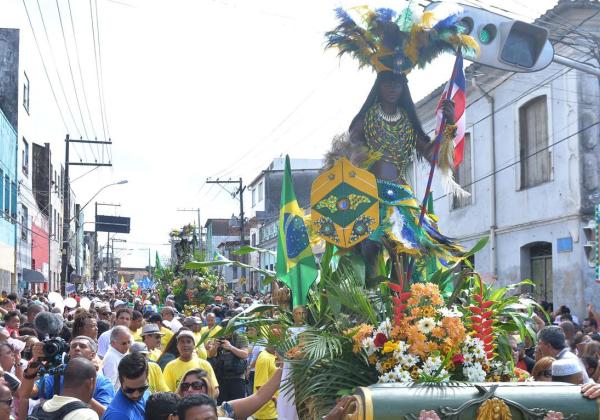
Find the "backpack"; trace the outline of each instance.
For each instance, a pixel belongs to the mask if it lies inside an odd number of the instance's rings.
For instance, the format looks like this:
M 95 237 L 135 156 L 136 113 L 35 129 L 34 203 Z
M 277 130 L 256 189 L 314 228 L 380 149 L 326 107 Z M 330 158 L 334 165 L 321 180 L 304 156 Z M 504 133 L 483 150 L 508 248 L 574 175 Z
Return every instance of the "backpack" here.
M 81 401 L 74 401 L 64 405 L 58 410 L 50 412 L 43 411 L 43 404 L 40 404 L 33 409 L 31 414 L 27 418 L 27 420 L 59 420 L 63 419 L 66 415 L 73 411 L 84 408 L 89 408 L 89 406 Z

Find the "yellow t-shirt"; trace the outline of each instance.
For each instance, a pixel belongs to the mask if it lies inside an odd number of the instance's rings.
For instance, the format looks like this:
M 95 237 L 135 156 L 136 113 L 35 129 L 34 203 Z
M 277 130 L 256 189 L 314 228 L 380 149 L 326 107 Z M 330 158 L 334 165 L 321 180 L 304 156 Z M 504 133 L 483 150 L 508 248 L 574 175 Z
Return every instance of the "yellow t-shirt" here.
M 162 353 L 162 352 L 159 348 L 155 348 L 149 352 L 149 359 L 152 361 L 157 362 L 160 357 Z
M 264 349 L 259 355 L 256 362 L 255 368 L 254 387 L 253 391 L 256 393 L 257 389 L 262 386 L 274 375 L 276 368 L 276 357 Z M 270 400 L 251 416 L 256 419 L 275 419 L 278 415 L 276 406 L 273 400 Z M 278 392 L 274 395 L 277 396 Z
M 185 362 L 178 358 L 168 363 L 164 368 L 163 375 L 166 384 L 170 392 L 176 392 L 180 382 L 185 373 L 191 369 L 200 368 L 208 372 L 208 379 L 209 379 L 213 388 L 218 388 L 218 383 L 211 364 L 206 360 L 194 357 L 189 361 Z
M 140 328 L 139 328 L 135 331 L 130 330 L 131 335 L 132 333 L 133 341 L 136 342 L 142 342 L 143 340 L 141 334 L 142 329 Z
M 151 393 L 158 392 L 170 392 L 164 380 L 162 371 L 157 363 L 150 361 L 148 363 L 148 379 L 149 389 Z
M 196 347 L 196 352 L 199 358 L 204 359 L 206 360 L 208 357 L 206 349 L 203 343 L 200 345 Z M 195 343 L 197 343 L 201 340 L 202 332 L 200 331 L 198 332 L 193 332 L 195 339 Z
M 215 337 L 213 336 L 222 329 L 222 327 L 218 325 L 216 325 L 211 329 L 210 330 L 208 326 L 201 327 L 200 334 L 205 334 L 203 333 L 209 332 L 209 338 Z
M 160 332 L 164 334 L 161 338 L 161 345 L 162 349 L 165 349 L 171 338 L 172 338 L 174 334 L 170 329 L 164 327 L 160 327 Z

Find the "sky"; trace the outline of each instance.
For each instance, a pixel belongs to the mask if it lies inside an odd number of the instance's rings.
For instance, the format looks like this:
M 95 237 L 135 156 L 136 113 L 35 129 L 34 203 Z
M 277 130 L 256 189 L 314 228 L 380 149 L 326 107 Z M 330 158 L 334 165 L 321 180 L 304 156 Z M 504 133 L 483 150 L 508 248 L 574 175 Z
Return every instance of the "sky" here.
M 51 142 L 54 156 L 63 156 L 65 133 L 75 137 L 111 137 L 110 151 L 97 146 L 74 147 L 74 159 L 108 161 L 110 155 L 112 167 L 95 169 L 76 167 L 71 169 L 72 186 L 79 203 L 85 206 L 86 229 L 93 230 L 94 202 L 121 204 L 117 207 L 101 207 L 102 213 L 131 217 L 131 234 L 117 236 L 127 240 L 117 252 L 126 267 L 142 267 L 148 264 L 148 249 L 153 263 L 156 250 L 163 260 L 169 256 L 168 232 L 196 220 L 196 212 L 181 212 L 177 209 L 201 208 L 201 223 L 208 218 L 227 218 L 239 212 L 239 203 L 218 186 L 204 184 L 208 177 L 253 179 L 275 158 L 288 154 L 293 158 L 322 158 L 333 136 L 344 131 L 368 94 L 375 77 L 369 70 L 358 70 L 355 62 L 324 49 L 324 32 L 335 26 L 333 8 L 358 6 L 366 1 L 196 0 L 0 0 L 0 26 L 22 28 L 21 64 L 30 72 L 32 103 L 30 138 L 36 143 Z M 454 58 L 447 56 L 434 61 L 426 70 L 413 71 L 408 79 L 415 102 L 448 79 Z M 495 5 L 514 12 L 513 17 L 529 21 L 551 7 L 556 1 L 488 0 L 469 3 Z M 406 3 L 401 1 L 379 1 L 368 5 L 401 9 Z M 99 89 L 95 56 L 101 59 L 103 89 Z M 127 184 L 107 187 L 92 201 L 93 195 L 105 185 L 127 179 Z M 92 16 L 97 16 L 100 46 L 92 31 Z M 41 53 L 57 98 L 53 97 L 40 57 Z M 40 51 L 35 47 L 33 32 L 37 35 Z M 103 126 L 101 98 L 106 112 Z M 65 124 L 57 109 L 63 112 Z

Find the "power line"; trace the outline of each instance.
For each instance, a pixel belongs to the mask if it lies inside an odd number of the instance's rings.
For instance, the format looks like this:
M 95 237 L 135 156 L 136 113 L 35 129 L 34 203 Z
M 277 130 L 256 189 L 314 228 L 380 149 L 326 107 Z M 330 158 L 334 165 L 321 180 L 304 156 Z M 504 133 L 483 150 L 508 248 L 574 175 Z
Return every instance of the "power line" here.
M 536 155 L 539 153 L 565 141 L 595 126 L 600 125 L 600 121 L 597 121 L 559 140 L 549 144 L 524 157 L 517 160 L 503 167 L 480 178 L 472 182 L 460 187 L 468 187 L 488 178 L 511 167 Z M 436 201 L 445 197 L 446 197 L 452 193 L 448 194 L 448 193 L 434 199 Z
M 58 100 L 46 66 L 40 47 L 35 31 L 33 27 L 31 19 L 25 0 L 22 0 L 23 4 L 28 20 L 32 33 L 36 46 L 38 53 L 42 62 L 42 65 L 53 97 L 60 115 L 63 124 L 66 131 L 70 131 L 68 127 Z
M 104 88 L 104 84 L 102 58 L 102 54 L 100 33 L 100 29 L 98 9 L 98 4 L 97 0 L 94 0 L 95 9 L 96 25 L 96 29 L 98 48 L 98 57 L 100 80 L 101 93 L 102 99 L 102 103 L 103 113 L 106 124 L 106 129 L 109 139 L 111 138 L 109 126 L 108 118 L 106 110 L 106 102 Z M 109 159 L 112 160 L 111 155 L 111 150 L 109 147 L 106 152 L 110 155 Z
M 78 126 L 68 100 L 60 74 L 51 44 L 49 36 L 43 15 L 39 0 L 37 0 L 37 4 L 45 35 L 47 40 L 51 58 L 55 68 L 60 87 L 64 97 L 66 103 L 67 109 L 70 115 L 76 129 L 80 137 L 82 135 L 81 131 Z
M 63 39 L 68 65 L 73 87 L 76 100 L 77 106 L 81 120 L 84 133 L 87 139 L 89 137 L 82 112 L 74 76 L 72 68 L 70 56 L 69 52 L 65 33 L 62 19 L 62 15 L 59 4 L 58 0 L 56 0 L 57 9 L 61 31 Z M 95 158 L 95 153 L 93 153 L 93 154 Z
M 80 79 L 84 101 L 93 136 L 97 140 L 97 135 L 93 121 L 92 115 L 89 106 L 89 102 L 87 98 L 87 95 L 83 78 L 83 75 L 77 39 L 74 23 L 70 0 L 67 0 L 69 14 L 74 41 L 77 63 L 79 71 Z M 100 146 L 96 144 L 96 150 L 98 154 L 98 157 L 100 157 Z
M 100 107 L 101 118 L 104 140 L 107 141 L 108 139 L 105 122 L 104 115 L 104 109 L 102 105 L 102 98 L 100 84 L 100 78 L 98 68 L 98 58 L 96 44 L 96 34 L 94 21 L 92 4 L 92 0 L 89 0 L 90 12 L 91 23 L 92 27 L 93 45 L 95 64 L 96 75 L 98 94 L 99 101 Z M 102 152 L 102 160 L 104 160 L 104 146 Z

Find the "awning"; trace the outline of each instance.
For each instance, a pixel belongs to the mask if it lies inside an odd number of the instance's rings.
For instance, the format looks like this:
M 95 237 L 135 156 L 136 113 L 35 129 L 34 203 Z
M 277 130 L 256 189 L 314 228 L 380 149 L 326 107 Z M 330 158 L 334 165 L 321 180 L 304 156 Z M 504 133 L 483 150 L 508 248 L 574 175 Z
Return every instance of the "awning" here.
M 32 283 L 47 283 L 46 279 L 42 273 L 37 271 L 25 268 L 23 268 L 23 279 L 25 282 Z

